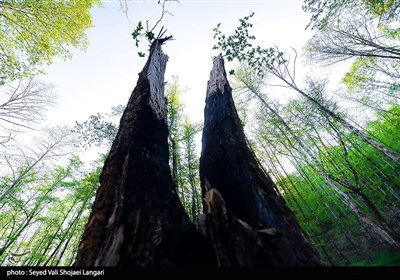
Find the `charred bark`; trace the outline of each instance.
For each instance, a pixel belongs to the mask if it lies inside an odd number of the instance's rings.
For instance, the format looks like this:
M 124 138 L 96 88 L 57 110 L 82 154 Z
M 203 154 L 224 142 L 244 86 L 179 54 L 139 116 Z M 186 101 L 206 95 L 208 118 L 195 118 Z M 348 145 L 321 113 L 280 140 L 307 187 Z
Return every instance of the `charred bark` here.
M 295 218 L 276 191 L 270 178 L 263 173 L 247 145 L 233 101 L 221 57 L 216 58 L 207 91 L 201 167 L 202 192 L 206 195 L 205 215 L 201 215 L 197 221 L 199 232 L 191 222 L 179 200 L 169 167 L 168 130 L 166 119 L 166 101 L 163 95 L 164 83 L 163 77 L 168 57 L 161 50 L 162 41 L 156 39 L 150 48 L 150 55 L 121 119 L 119 131 L 114 141 L 100 177 L 100 186 L 79 247 L 75 265 L 80 266 L 104 265 L 109 266 L 120 266 L 211 265 L 229 266 L 234 265 L 319 265 L 319 260 L 300 229 Z
M 166 105 L 164 94 L 164 72 L 168 58 L 161 50 L 162 40 L 156 39 L 151 47 L 149 58 L 141 73 L 121 119 L 119 131 L 114 141 L 100 177 L 100 186 L 79 247 L 75 265 L 80 266 L 102 265 L 107 266 L 136 266 L 155 265 L 153 266 L 195 264 L 213 264 L 212 247 L 196 230 L 183 208 L 173 183 L 169 166 L 168 135 Z
M 277 256 L 276 251 L 285 249 L 280 247 L 279 239 L 282 238 L 282 233 L 275 228 L 255 230 L 248 224 L 232 215 L 219 191 L 212 187 L 206 194 L 207 210 L 207 221 L 209 230 L 209 234 L 213 242 L 215 252 L 219 266 L 266 266 L 299 265 L 298 259 L 294 258 L 290 255 L 278 254 Z M 303 264 L 315 264 L 310 260 Z M 291 254 L 290 249 L 284 253 Z
M 231 88 L 227 80 L 224 66 L 223 57 L 215 57 L 207 88 L 206 104 L 204 113 L 205 119 L 202 140 L 202 150 L 200 164 L 200 173 L 203 195 L 211 188 L 217 189 L 219 195 L 224 201 L 224 207 L 218 207 L 214 212 L 209 205 L 204 204 L 204 210 L 207 211 L 206 222 L 214 244 L 214 250 L 220 265 L 320 265 L 319 258 L 307 240 L 299 226 L 294 215 L 286 205 L 283 199 L 275 189 L 273 181 L 263 172 L 251 151 L 247 145 L 242 127 L 232 97 Z M 264 239 L 258 231 L 271 232 L 277 233 L 272 238 Z

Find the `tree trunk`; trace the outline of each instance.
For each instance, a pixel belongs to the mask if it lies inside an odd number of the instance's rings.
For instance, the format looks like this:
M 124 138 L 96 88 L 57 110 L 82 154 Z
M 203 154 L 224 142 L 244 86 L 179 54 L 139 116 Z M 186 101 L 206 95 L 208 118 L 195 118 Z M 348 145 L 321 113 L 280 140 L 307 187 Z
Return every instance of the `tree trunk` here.
M 319 102 L 315 99 L 310 96 L 296 86 L 295 84 L 291 83 L 278 73 L 272 73 L 280 79 L 290 87 L 299 93 L 312 103 L 316 105 L 320 110 L 337 121 L 350 131 L 358 136 L 363 140 L 388 157 L 400 165 L 400 157 L 394 152 L 383 146 L 365 133 L 352 125 L 343 118 L 338 115 L 324 106 Z
M 319 258 L 307 240 L 300 228 L 294 215 L 286 205 L 282 197 L 276 192 L 274 183 L 260 168 L 254 156 L 246 144 L 245 137 L 232 97 L 231 89 L 227 80 L 224 66 L 223 57 L 214 57 L 214 65 L 208 82 L 205 112 L 205 121 L 202 140 L 202 149 L 200 165 L 200 175 L 203 195 L 206 195 L 204 207 L 206 213 L 206 222 L 208 233 L 214 243 L 214 250 L 219 265 L 320 265 Z
M 399 245 L 397 239 L 397 234 L 394 230 L 390 229 L 391 233 L 390 234 L 384 229 L 376 224 L 356 206 L 352 198 L 338 188 L 332 180 L 330 175 L 325 170 L 315 156 L 313 152 L 293 131 L 279 114 L 271 107 L 267 103 L 260 93 L 251 88 L 247 85 L 249 89 L 263 104 L 279 121 L 280 125 L 286 129 L 296 142 L 303 150 L 298 150 L 308 163 L 310 161 L 314 163 L 319 172 L 325 179 L 325 180 L 330 187 L 342 197 L 351 210 L 364 225 L 368 229 L 374 232 L 378 238 L 387 243 L 390 247 L 398 249 Z M 377 208 L 371 207 L 372 203 L 368 204 L 367 198 L 365 199 L 355 191 L 356 187 L 350 186 L 348 188 L 361 197 L 368 207 L 372 212 L 380 223 L 382 221 L 385 223 Z M 323 145 L 323 142 L 315 128 L 314 129 Z M 343 183 L 339 181 L 336 182 L 343 185 Z M 292 149 L 296 148 L 292 145 Z M 384 224 L 385 228 L 386 224 Z
M 161 51 L 161 46 L 165 39 L 155 39 L 151 47 L 149 58 L 141 73 L 120 122 L 120 128 L 114 141 L 100 177 L 100 184 L 89 220 L 85 229 L 74 265 L 79 266 L 103 265 L 108 266 L 136 266 L 155 265 L 153 266 L 195 264 L 214 264 L 211 245 L 196 231 L 179 200 L 171 175 L 169 165 L 168 136 L 166 102 L 164 95 L 164 73 L 168 57 Z
M 208 86 L 205 113 L 205 126 L 203 134 L 203 146 L 200 170 L 206 213 L 199 217 L 198 224 L 201 234 L 196 229 L 185 212 L 176 192 L 169 167 L 168 134 L 165 100 L 163 93 L 164 83 L 163 79 L 167 58 L 161 50 L 162 39 L 156 39 L 151 47 L 149 58 L 143 70 L 139 75 L 139 79 L 121 119 L 119 133 L 114 141 L 100 177 L 100 186 L 80 244 L 74 265 L 79 266 L 103 265 L 108 266 L 218 265 L 222 266 L 245 265 L 320 265 L 319 259 L 302 232 L 294 216 L 278 193 L 271 179 L 263 173 L 247 145 L 233 101 L 221 57 L 216 58 Z
M 174 187 L 176 192 L 178 193 L 179 189 L 178 176 L 178 168 L 177 149 L 177 145 L 175 139 L 174 140 L 171 136 L 170 139 L 172 156 L 172 178 Z

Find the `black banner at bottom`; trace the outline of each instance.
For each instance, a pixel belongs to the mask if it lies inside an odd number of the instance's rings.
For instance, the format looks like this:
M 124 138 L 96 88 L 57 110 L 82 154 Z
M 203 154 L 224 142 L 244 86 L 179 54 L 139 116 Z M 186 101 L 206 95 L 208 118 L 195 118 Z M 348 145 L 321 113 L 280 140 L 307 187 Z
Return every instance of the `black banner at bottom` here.
M 309 279 L 321 279 L 337 276 L 356 277 L 369 276 L 367 277 L 382 276 L 399 275 L 400 271 L 400 267 L 301 267 L 297 268 L 293 267 L 258 267 L 254 268 L 248 267 L 243 268 L 239 267 L 224 268 L 206 267 L 168 267 L 164 268 L 156 267 L 148 267 L 144 268 L 136 267 L 0 267 L 0 279 L 31 278 L 36 278 L 40 279 L 45 278 L 84 279 L 88 280 L 95 279 L 170 279 L 201 279 L 205 280 L 218 278 L 223 279 L 291 279 L 302 279 L 303 276 Z

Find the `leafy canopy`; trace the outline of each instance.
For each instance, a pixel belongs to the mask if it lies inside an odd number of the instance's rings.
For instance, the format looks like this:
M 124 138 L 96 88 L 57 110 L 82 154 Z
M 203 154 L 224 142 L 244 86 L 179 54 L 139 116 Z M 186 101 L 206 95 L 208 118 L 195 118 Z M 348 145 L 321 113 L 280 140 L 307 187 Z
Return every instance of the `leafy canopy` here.
M 84 32 L 88 28 L 92 26 L 92 21 L 89 11 L 95 4 L 100 4 L 100 0 L 75 0 L 63 1 L 41 0 L 0 0 L 0 83 L 8 82 L 23 77 L 31 77 L 42 72 L 43 65 L 49 65 L 54 57 L 58 56 L 64 59 L 71 57 L 70 47 L 74 47 L 82 50 L 86 49 L 88 43 L 87 38 Z
M 228 36 L 222 33 L 220 29 L 221 24 L 219 23 L 216 28 L 213 29 L 214 33 L 213 39 L 217 39 L 217 43 L 213 47 L 214 50 L 220 50 L 224 57 L 226 57 L 228 61 L 232 61 L 236 58 L 240 63 L 245 62 L 256 71 L 257 75 L 262 76 L 266 72 L 264 71 L 272 69 L 277 65 L 283 64 L 287 61 L 284 58 L 284 53 L 280 52 L 275 48 L 270 47 L 268 48 L 263 48 L 260 46 L 253 46 L 252 42 L 257 38 L 249 33 L 249 28 L 253 27 L 249 20 L 255 15 L 252 12 L 249 16 L 245 16 L 243 19 L 239 19 L 240 25 L 235 30 L 233 34 Z M 228 73 L 234 74 L 233 69 Z
M 398 0 L 304 0 L 303 10 L 311 14 L 310 22 L 307 27 L 323 29 L 332 22 L 339 20 L 341 13 L 345 10 L 349 10 L 355 12 L 361 12 L 373 17 L 379 17 L 379 25 L 386 24 L 399 19 L 400 3 Z

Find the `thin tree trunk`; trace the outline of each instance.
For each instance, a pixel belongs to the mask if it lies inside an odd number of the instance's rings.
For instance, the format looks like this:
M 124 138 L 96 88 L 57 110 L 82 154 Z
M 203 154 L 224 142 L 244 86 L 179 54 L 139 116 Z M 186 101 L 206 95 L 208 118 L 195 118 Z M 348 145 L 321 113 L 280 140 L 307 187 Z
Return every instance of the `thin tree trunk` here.
M 359 192 L 355 192 L 364 202 L 365 204 L 375 217 L 380 224 L 389 231 L 391 232 L 391 236 L 398 242 L 399 239 L 400 241 L 399 235 L 390 225 L 389 223 L 383 216 L 375 204 L 371 201 L 367 195 L 360 191 Z
M 174 140 L 171 136 L 170 139 L 171 144 L 172 160 L 172 178 L 174 187 L 176 192 L 178 193 L 179 189 L 178 174 L 178 164 L 177 153 L 178 153 L 177 149 L 177 145 L 175 139 Z
M 323 166 L 319 162 L 312 151 L 292 130 L 280 115 L 276 111 L 271 108 L 258 92 L 254 90 L 249 87 L 253 94 L 257 96 L 266 108 L 272 112 L 274 116 L 278 119 L 281 125 L 287 130 L 297 143 L 302 149 L 300 152 L 305 158 L 308 162 L 310 160 L 315 163 L 320 173 L 325 179 L 325 180 L 330 187 L 341 196 L 358 218 L 365 226 L 367 228 L 376 234 L 376 236 L 385 242 L 390 246 L 394 248 L 399 248 L 399 244 L 396 240 L 396 235 L 392 237 L 389 233 L 373 222 L 368 216 L 364 215 L 357 205 L 356 205 L 351 197 L 346 194 L 332 182 L 331 177 L 325 170 Z M 315 102 L 326 111 L 328 110 L 315 100 L 310 97 L 306 96 L 307 97 Z M 332 111 L 330 116 L 335 115 L 337 121 L 344 125 Z M 298 90 L 294 85 L 290 86 Z M 306 95 L 304 91 L 302 95 Z
M 73 234 L 70 234 L 70 235 L 66 241 L 59 255 L 57 260 L 54 265 L 54 261 L 53 260 L 52 265 L 57 266 L 59 266 L 59 264 L 61 261 L 61 260 L 65 253 L 73 237 Z
M 276 73 L 273 74 L 275 75 L 291 88 L 298 92 L 323 112 L 329 116 L 336 120 L 351 132 L 357 135 L 363 140 L 385 155 L 390 158 L 397 163 L 400 164 L 400 157 L 395 153 L 386 148 L 376 141 L 374 140 L 363 132 L 355 127 L 332 111 L 328 109 L 319 102 L 313 98 L 297 87 L 297 86 L 290 82 L 280 75 Z
M 334 241 L 329 235 L 328 230 L 324 224 L 322 224 L 314 212 L 310 207 L 305 199 L 292 180 L 289 175 L 285 170 L 281 163 L 279 162 L 277 156 L 273 152 L 271 148 L 267 151 L 266 147 L 260 142 L 260 144 L 264 150 L 270 161 L 274 160 L 270 157 L 274 157 L 281 169 L 283 170 L 284 174 L 279 176 L 281 178 L 285 178 L 289 180 L 291 187 L 287 186 L 285 191 L 289 193 L 295 202 L 297 207 L 304 217 L 307 224 L 308 224 L 311 231 L 314 232 L 312 227 L 306 216 L 291 190 L 293 188 L 296 194 L 296 195 L 300 197 L 301 201 L 305 206 L 312 219 L 316 221 L 317 225 L 321 228 L 323 236 L 324 236 L 326 241 L 331 245 L 339 256 L 347 263 L 349 263 L 348 259 L 344 255 L 343 253 L 334 242 Z M 349 237 L 344 226 L 342 224 L 338 218 L 339 226 L 346 238 L 351 244 L 355 245 L 353 240 Z M 334 265 L 329 255 L 323 246 L 321 246 L 323 251 L 331 265 Z M 319 236 L 318 236 L 314 233 L 314 236 L 320 244 Z M 326 203 L 325 206 L 331 213 L 333 213 L 327 205 Z M 331 223 L 332 223 L 332 218 L 329 218 Z M 321 199 L 321 196 L 318 192 L 318 195 Z M 282 184 L 286 186 L 286 183 Z
M 193 218 L 193 219 L 197 216 L 196 207 L 196 195 L 195 178 L 195 174 L 193 168 L 194 155 L 192 153 L 193 151 L 191 145 L 191 141 L 193 141 L 192 136 L 193 135 L 188 135 L 188 139 L 185 139 L 186 143 L 186 157 L 188 170 L 188 174 L 189 183 L 191 190 L 192 194 L 191 199 L 191 214 Z
M 29 217 L 28 217 L 24 224 L 18 229 L 16 233 L 8 237 L 6 243 L 0 249 L 0 256 L 4 254 L 6 251 L 21 234 L 28 226 L 33 218 L 35 216 L 31 216 Z
M 52 258 L 54 258 L 64 242 L 68 234 L 69 234 L 68 240 L 70 240 L 73 234 L 74 229 L 76 228 L 76 224 L 78 223 L 85 208 L 87 201 L 87 200 L 83 202 L 83 203 L 73 219 L 69 222 L 67 229 L 63 232 L 61 240 L 60 240 L 55 248 L 43 265 L 43 266 L 52 265 Z
M 56 237 L 62 229 L 63 226 L 65 221 L 66 221 L 72 211 L 75 207 L 77 200 L 74 201 L 74 202 L 68 210 L 63 218 L 63 220 L 58 224 L 60 225 L 55 232 L 52 233 L 51 236 L 44 236 L 46 237 L 42 239 L 45 240 L 46 240 L 47 244 L 46 248 L 43 251 L 39 252 L 43 255 L 47 255 L 48 251 L 53 244 L 52 244 Z M 46 266 L 48 262 L 56 251 L 56 248 L 47 260 L 43 265 L 44 266 Z M 57 248 L 59 246 L 58 244 Z

